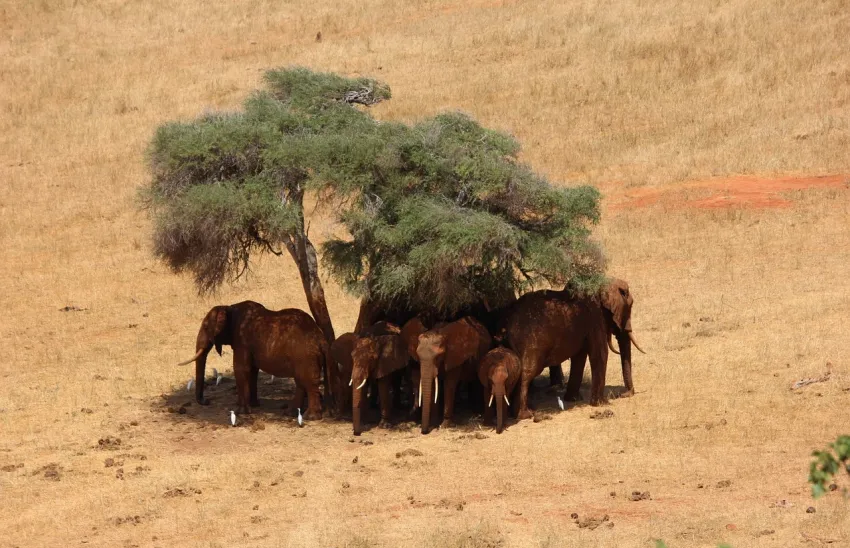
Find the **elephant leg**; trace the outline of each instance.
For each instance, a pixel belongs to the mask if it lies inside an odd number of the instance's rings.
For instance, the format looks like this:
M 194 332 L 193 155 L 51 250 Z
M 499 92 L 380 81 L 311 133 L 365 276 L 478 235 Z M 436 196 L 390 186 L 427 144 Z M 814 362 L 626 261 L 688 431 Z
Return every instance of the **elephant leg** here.
M 564 397 L 564 401 L 581 401 L 580 389 L 583 378 L 583 374 L 587 355 L 587 350 L 583 349 L 570 358 L 570 373 Z
M 493 421 L 493 408 L 490 404 L 490 400 L 492 391 L 492 387 L 488 382 L 488 385 L 483 387 L 484 405 L 483 423 L 488 424 Z
M 317 420 L 322 418 L 322 413 L 321 392 L 320 383 L 314 382 L 305 386 L 308 402 L 307 411 L 303 415 L 304 419 L 309 420 Z
M 390 421 L 392 405 L 391 386 L 393 383 L 393 379 L 391 375 L 377 380 L 378 386 L 381 419 L 378 426 L 381 428 L 386 428 L 390 426 Z
M 259 368 L 252 365 L 250 373 L 250 405 L 252 406 L 259 407 L 258 390 L 258 380 Z
M 562 367 L 559 363 L 558 365 L 553 365 L 549 367 L 550 386 L 559 386 L 563 385 L 564 380 L 564 376 Z
M 239 413 L 249 414 L 251 412 L 249 407 L 250 397 L 250 366 L 246 363 L 248 359 L 239 359 L 237 364 L 236 356 L 234 356 L 234 374 L 237 391 L 237 402 Z
M 607 403 L 604 392 L 606 378 L 606 374 L 608 353 L 607 342 L 602 339 L 601 345 L 597 342 L 591 350 L 590 354 L 591 378 L 591 394 L 590 403 L 594 406 L 602 405 Z
M 410 372 L 411 380 L 410 384 L 411 406 L 409 416 L 415 416 L 419 407 L 419 400 L 418 402 L 420 386 L 420 372 L 418 368 L 411 368 Z
M 306 391 L 303 384 L 297 379 L 295 379 L 295 389 L 289 409 L 291 413 L 296 413 L 298 409 L 304 409 L 304 399 L 306 395 Z
M 460 371 L 451 371 L 446 374 L 444 384 L 445 391 L 444 398 L 444 409 L 443 426 L 449 427 L 454 426 L 453 414 L 457 387 L 459 382 Z
M 519 385 L 519 397 L 517 398 L 518 406 L 516 414 L 517 420 L 523 420 L 533 418 L 533 414 L 528 407 L 528 392 L 532 380 L 531 376 L 523 372 Z

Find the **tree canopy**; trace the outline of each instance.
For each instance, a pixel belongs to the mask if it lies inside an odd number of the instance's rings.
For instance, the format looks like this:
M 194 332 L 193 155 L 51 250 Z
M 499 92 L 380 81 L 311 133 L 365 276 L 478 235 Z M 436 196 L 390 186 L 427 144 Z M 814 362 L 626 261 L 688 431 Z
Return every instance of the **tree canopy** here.
M 415 310 L 445 316 L 482 299 L 495 307 L 508 295 L 535 285 L 568 286 L 580 294 L 597 290 L 604 274 L 603 253 L 591 237 L 591 226 L 599 220 L 599 192 L 591 186 L 556 187 L 519 160 L 520 145 L 511 135 L 485 128 L 464 113 L 444 113 L 412 125 L 375 120 L 365 107 L 390 98 L 390 87 L 376 80 L 313 72 L 304 68 L 285 68 L 265 73 L 266 88 L 248 97 L 240 111 L 205 114 L 189 122 L 169 122 L 158 128 L 149 148 L 151 182 L 143 194 L 154 216 L 154 253 L 176 271 L 191 271 L 200 292 L 209 292 L 246 270 L 252 255 L 286 248 L 299 265 L 307 294 L 311 269 L 302 269 L 302 261 L 309 263 L 312 246 L 304 224 L 303 192 L 311 190 L 345 228 L 346 237 L 329 239 L 322 247 L 322 264 L 349 292 L 381 301 L 401 302 Z

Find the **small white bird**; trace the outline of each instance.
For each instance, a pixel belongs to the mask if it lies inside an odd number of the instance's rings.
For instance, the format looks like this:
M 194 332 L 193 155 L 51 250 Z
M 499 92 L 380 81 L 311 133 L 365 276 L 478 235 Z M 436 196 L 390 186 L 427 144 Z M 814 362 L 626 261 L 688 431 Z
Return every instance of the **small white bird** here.
M 236 415 L 234 411 L 232 409 L 230 412 L 230 421 L 232 426 L 235 427 L 237 423 Z
M 557 396 L 557 399 L 558 405 L 561 411 L 562 411 L 566 408 L 565 407 L 564 403 L 560 396 Z
M 223 378 L 223 376 L 221 375 L 217 375 L 216 378 L 216 386 L 218 386 L 221 382 Z
M 298 414 L 297 416 L 297 420 L 299 427 L 303 427 L 303 419 L 300 408 L 297 409 Z
M 216 368 L 213 368 L 212 373 L 213 371 L 213 378 L 218 378 L 219 374 Z
M 189 379 L 186 386 L 187 391 L 191 391 L 192 388 L 194 384 L 194 380 L 193 379 Z

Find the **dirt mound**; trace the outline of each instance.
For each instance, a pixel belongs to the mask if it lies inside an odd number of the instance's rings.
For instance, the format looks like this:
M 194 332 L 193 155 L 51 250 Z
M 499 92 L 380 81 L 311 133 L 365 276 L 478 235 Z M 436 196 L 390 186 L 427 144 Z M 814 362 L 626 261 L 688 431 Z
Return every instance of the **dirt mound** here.
M 688 207 L 702 209 L 712 209 L 736 207 L 761 208 L 773 208 L 790 207 L 793 201 L 782 195 L 792 191 L 809 189 L 850 188 L 850 175 L 830 175 L 809 177 L 778 177 L 772 178 L 752 176 L 741 176 L 695 181 L 663 187 L 638 187 L 625 190 L 613 196 L 611 208 L 616 210 L 665 205 L 669 207 Z

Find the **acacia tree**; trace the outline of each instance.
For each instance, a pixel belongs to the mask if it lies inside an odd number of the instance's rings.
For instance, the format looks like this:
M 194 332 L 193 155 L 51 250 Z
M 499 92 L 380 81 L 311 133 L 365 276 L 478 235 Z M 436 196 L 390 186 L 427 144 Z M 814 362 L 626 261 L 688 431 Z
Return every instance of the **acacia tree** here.
M 598 289 L 605 269 L 601 251 L 590 236 L 591 225 L 599 221 L 599 193 L 593 186 L 557 188 L 517 159 L 521 146 L 509 135 L 484 128 L 463 113 L 442 114 L 414 125 L 377 121 L 364 108 L 391 97 L 387 85 L 367 78 L 348 78 L 294 67 L 266 72 L 266 89 L 250 95 L 239 112 L 206 114 L 190 122 L 171 122 L 159 127 L 148 150 L 151 182 L 142 194 L 154 217 L 154 253 L 176 272 L 190 271 L 201 294 L 242 276 L 256 253 L 282 254 L 284 247 L 297 265 L 310 309 L 329 341 L 334 335 L 319 275 L 316 249 L 309 237 L 304 208 L 305 192 L 315 192 L 318 204 L 331 212 L 348 232 L 345 238 L 330 238 L 323 246 L 323 265 L 350 293 L 382 303 L 395 303 L 414 311 L 445 318 L 478 301 L 497 308 L 507 296 L 538 284 L 569 287 L 581 294 Z

